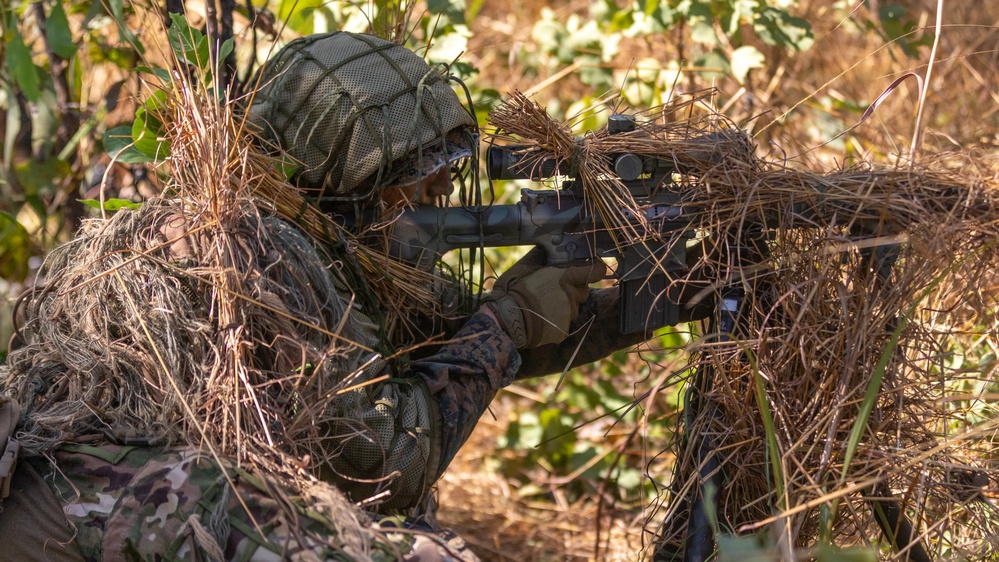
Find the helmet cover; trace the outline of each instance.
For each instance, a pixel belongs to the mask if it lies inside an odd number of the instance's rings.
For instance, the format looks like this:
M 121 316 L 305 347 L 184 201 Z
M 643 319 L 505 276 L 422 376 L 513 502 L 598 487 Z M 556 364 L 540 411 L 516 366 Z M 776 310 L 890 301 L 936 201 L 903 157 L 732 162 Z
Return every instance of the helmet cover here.
M 314 197 L 367 197 L 373 189 L 427 175 L 455 159 L 472 155 L 470 135 L 460 133 L 474 130 L 477 123 L 461 103 L 441 69 L 430 67 L 423 59 L 405 47 L 374 36 L 343 31 L 305 37 L 291 42 L 263 67 L 249 112 L 251 120 L 263 129 L 264 136 L 275 142 L 303 165 L 297 176 L 300 187 Z

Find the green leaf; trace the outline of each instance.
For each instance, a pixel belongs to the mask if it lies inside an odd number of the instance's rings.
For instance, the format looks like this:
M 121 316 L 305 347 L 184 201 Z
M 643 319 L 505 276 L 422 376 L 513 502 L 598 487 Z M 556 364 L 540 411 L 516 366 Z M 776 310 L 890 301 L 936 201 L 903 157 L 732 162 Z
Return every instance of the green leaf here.
M 691 28 L 691 37 L 695 42 L 712 47 L 718 45 L 719 41 L 715 30 L 710 21 L 699 19 L 692 23 Z
M 760 11 L 754 25 L 755 31 L 764 42 L 770 45 L 792 48 L 801 51 L 811 48 L 814 39 L 812 30 L 810 25 L 806 20 L 792 16 L 786 11 L 770 7 L 767 7 Z
M 463 24 L 465 21 L 465 14 L 466 4 L 465 0 L 427 0 L 427 9 L 432 14 L 445 14 L 453 24 Z
M 211 61 L 209 51 L 210 47 L 207 38 L 198 30 L 191 27 L 183 14 L 171 13 L 171 25 L 168 31 L 169 44 L 179 60 L 185 60 L 203 71 L 210 69 Z
M 299 165 L 289 158 L 283 158 L 276 161 L 275 164 L 276 169 L 281 172 L 286 179 L 290 180 L 299 169 Z
M 25 43 L 16 25 L 9 27 L 10 37 L 6 51 L 6 62 L 14 81 L 19 87 L 29 101 L 33 103 L 39 100 L 41 93 L 37 67 L 32 60 L 30 51 Z
M 139 53 L 144 53 L 145 49 L 138 39 L 128 28 L 125 22 L 123 0 L 108 0 L 107 5 L 110 15 L 114 18 L 118 32 L 120 41 L 130 45 Z
M 14 150 L 21 125 L 21 107 L 19 103 L 8 104 L 6 111 L 6 120 L 2 151 L 2 165 L 8 169 L 12 166 Z M 8 100 L 13 99 L 16 95 L 12 84 L 6 81 L 0 80 L 3 87 L 3 92 Z
M 436 37 L 426 55 L 428 61 L 450 63 L 456 60 L 461 54 L 467 50 L 467 45 L 469 32 L 463 24 L 455 27 L 454 31 Z
M 642 474 L 639 470 L 632 468 L 621 468 L 616 481 L 617 486 L 625 490 L 633 492 L 639 490 L 644 480 Z
M 33 154 L 51 154 L 61 119 L 61 110 L 54 91 L 50 89 L 43 89 L 31 112 L 31 145 Z
M 538 417 L 535 413 L 527 411 L 520 414 L 517 421 L 511 423 L 508 427 L 507 433 L 509 441 L 509 445 L 516 448 L 525 449 L 536 447 L 542 441 L 543 429 Z
M 88 199 L 77 200 L 81 203 L 89 207 L 97 209 L 103 209 L 104 211 L 113 212 L 125 208 L 125 209 L 136 210 L 140 208 L 142 204 L 123 199 L 113 198 L 104 200 L 103 205 L 100 200 Z
M 58 180 L 71 172 L 70 167 L 68 163 L 53 156 L 49 156 L 42 160 L 30 159 L 23 162 L 15 167 L 15 176 L 24 190 L 25 199 L 36 201 L 55 193 L 59 190 Z
M 121 163 L 145 163 L 152 162 L 153 159 L 135 148 L 132 138 L 132 126 L 121 126 L 108 130 L 103 137 L 103 144 L 105 149 L 112 158 Z
M 862 547 L 854 547 L 842 548 L 831 546 L 827 544 L 822 544 L 817 547 L 816 558 L 816 562 L 875 562 L 879 559 L 874 549 Z
M 68 59 L 74 55 L 77 50 L 77 46 L 74 41 L 67 17 L 61 2 L 56 2 L 45 24 L 45 32 L 48 43 L 53 52 L 64 59 Z
M 20 282 L 26 278 L 29 269 L 28 264 L 32 251 L 31 237 L 25 228 L 10 214 L 0 211 L 0 255 L 4 255 L 4 259 L 0 260 L 0 277 L 9 281 Z
M 746 77 L 750 69 L 755 68 L 760 68 L 764 66 L 765 56 L 753 46 L 742 46 L 733 51 L 730 62 L 732 74 L 740 84 L 744 83 Z
M 714 78 L 722 78 L 731 71 L 730 65 L 724 54 L 720 51 L 716 49 L 695 60 L 695 66 L 700 68 L 699 73 L 704 77 L 709 79 Z
M 48 217 L 48 201 L 51 196 L 58 192 L 63 178 L 70 173 L 69 164 L 64 160 L 60 160 L 52 155 L 42 160 L 31 159 L 17 165 L 14 169 L 14 176 L 24 189 L 24 201 L 30 205 L 41 218 Z
M 156 90 L 146 100 L 143 106 L 138 109 L 131 130 L 132 140 L 136 149 L 140 152 L 155 159 L 160 160 L 170 155 L 170 148 L 164 124 L 161 117 L 168 104 L 167 92 L 163 90 Z
M 166 69 L 157 67 L 139 66 L 135 69 L 141 73 L 152 74 L 167 84 L 171 83 L 171 79 L 172 79 L 170 71 Z
M 156 116 L 151 114 L 142 107 L 137 112 L 131 130 L 131 137 L 135 148 L 140 152 L 156 160 L 170 156 L 168 141 L 162 136 L 163 124 Z
M 725 533 L 721 533 L 717 536 L 718 556 L 718 562 L 770 562 L 776 558 L 770 549 L 764 548 L 755 536 L 737 536 Z
M 230 38 L 224 41 L 220 46 L 218 59 L 221 61 L 226 59 L 233 51 L 234 47 L 234 39 L 230 37 Z
M 276 11 L 277 15 L 277 21 L 282 21 L 286 22 L 286 26 L 297 34 L 302 35 L 308 35 L 317 32 L 315 19 L 313 15 L 327 0 L 280 0 Z

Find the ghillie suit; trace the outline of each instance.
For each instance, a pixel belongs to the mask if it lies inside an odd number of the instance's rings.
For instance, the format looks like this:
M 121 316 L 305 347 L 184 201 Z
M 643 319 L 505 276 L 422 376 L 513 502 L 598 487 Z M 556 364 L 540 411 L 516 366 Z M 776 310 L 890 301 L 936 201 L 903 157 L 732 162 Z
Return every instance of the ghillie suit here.
M 370 381 L 384 365 L 374 350 L 374 325 L 357 311 L 336 272 L 299 231 L 277 218 L 262 217 L 247 204 L 225 232 L 201 221 L 207 214 L 189 202 L 153 200 L 136 211 L 121 211 L 107 221 L 89 221 L 78 239 L 52 252 L 41 272 L 41 282 L 20 305 L 25 320 L 6 369 L 5 394 L 24 406 L 17 436 L 28 464 L 56 489 L 78 530 L 101 528 L 103 533 L 81 532 L 76 537 L 86 556 L 96 552 L 113 527 L 134 535 L 131 543 L 138 553 L 181 548 L 190 537 L 208 553 L 233 548 L 245 553 L 259 547 L 347 554 L 352 558 L 392 558 L 409 548 L 408 539 L 396 532 L 391 540 L 335 488 L 309 475 L 308 467 L 340 483 L 366 469 L 370 484 L 351 488 L 385 496 L 389 506 L 412 504 L 438 474 L 430 437 L 434 404 L 422 383 L 382 385 Z M 143 494 L 176 494 L 175 510 L 140 515 L 158 504 L 142 501 Z M 389 466 L 410 478 L 401 487 L 381 478 L 380 466 Z M 210 518 L 216 527 L 208 535 L 190 530 Z M 130 528 L 132 521 L 160 520 L 158 524 Z M 380 454 L 357 468 L 358 456 Z M 55 458 L 58 471 L 41 457 Z M 221 254 L 229 268 L 213 261 Z M 304 499 L 287 498 L 295 489 Z
M 509 337 L 488 317 L 471 315 L 449 344 L 438 342 L 437 352 L 420 360 L 399 361 L 385 325 L 414 311 L 429 316 L 436 312 L 431 275 L 392 262 L 352 238 L 306 200 L 250 138 L 237 106 L 189 84 L 171 84 L 159 119 L 170 128 L 168 198 L 146 201 L 141 207 L 87 223 L 78 238 L 48 256 L 36 286 L 20 303 L 21 326 L 2 378 L 2 394 L 22 407 L 15 438 L 21 445 L 21 473 L 37 476 L 28 483 L 53 490 L 86 558 L 114 551 L 144 559 L 169 554 L 207 559 L 267 556 L 367 559 L 398 559 L 415 548 L 411 529 L 382 528 L 354 502 L 391 512 L 420 503 L 465 439 L 497 390 L 511 381 L 520 361 Z M 20 510 L 8 510 L 5 529 L 30 527 L 23 519 L 10 523 Z M 402 47 L 384 45 L 370 52 L 401 51 L 420 60 Z M 423 62 L 423 72 L 441 78 Z

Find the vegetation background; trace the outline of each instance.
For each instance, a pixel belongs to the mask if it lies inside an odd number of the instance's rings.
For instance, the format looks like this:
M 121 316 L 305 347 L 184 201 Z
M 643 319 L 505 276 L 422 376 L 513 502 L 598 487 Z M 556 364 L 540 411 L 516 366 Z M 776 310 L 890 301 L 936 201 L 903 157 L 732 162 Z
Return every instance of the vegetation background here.
M 651 107 L 712 86 L 711 106 L 753 135 L 759 155 L 820 171 L 866 161 L 885 162 L 949 151 L 994 151 L 999 142 L 999 3 L 970 0 L 657 0 L 543 1 L 428 0 L 414 5 L 408 42 L 434 61 L 446 62 L 465 79 L 483 125 L 487 113 L 508 91 L 525 91 L 560 119 L 573 118 L 580 130 L 600 126 L 609 112 L 598 102 L 614 93 L 610 106 Z M 236 37 L 229 67 L 233 84 L 244 82 L 273 47 L 297 36 L 337 29 L 360 31 L 394 22 L 399 2 L 329 2 L 325 0 L 253 0 L 247 3 L 168 0 L 11 0 L 0 7 L 0 159 L 0 342 L 11 337 L 10 310 L 48 250 L 70 237 L 83 218 L 97 214 L 98 198 L 137 203 L 154 194 L 149 178 L 155 171 L 140 157 L 110 160 L 107 131 L 132 124 L 150 92 L 143 82 L 165 53 L 164 13 L 183 11 L 211 37 Z M 440 486 L 440 521 L 462 534 L 486 560 L 637 559 L 651 541 L 655 514 L 648 509 L 669 479 L 671 460 L 668 450 L 683 390 L 674 386 L 649 395 L 658 379 L 683 365 L 681 350 L 697 327 L 667 329 L 642 349 L 620 352 L 600 364 L 570 372 L 561 382 L 542 380 L 504 390 Z M 978 361 L 995 351 L 970 342 L 958 361 Z M 499 198 L 517 192 L 513 184 Z

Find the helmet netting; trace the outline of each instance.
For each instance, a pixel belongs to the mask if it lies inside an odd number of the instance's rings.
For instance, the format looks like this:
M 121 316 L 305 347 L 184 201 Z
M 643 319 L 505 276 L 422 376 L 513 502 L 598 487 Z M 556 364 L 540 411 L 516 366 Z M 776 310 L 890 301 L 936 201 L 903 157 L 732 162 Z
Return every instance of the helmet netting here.
M 289 154 L 303 165 L 299 175 L 299 185 L 314 198 L 321 199 L 325 196 L 367 196 L 373 188 L 386 185 L 424 158 L 422 151 L 434 147 L 449 157 L 458 157 L 469 148 L 461 144 L 463 135 L 447 135 L 457 129 L 475 127 L 475 120 L 462 105 L 443 72 L 430 67 L 421 57 L 404 47 L 373 36 L 343 32 L 335 32 L 298 39 L 290 43 L 263 69 L 250 111 L 251 118 Z

